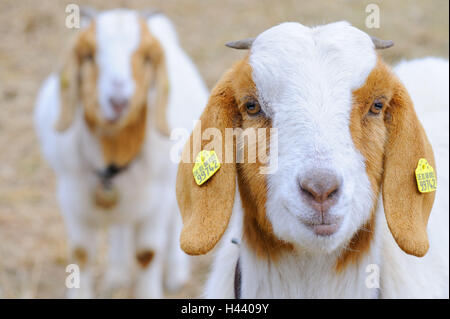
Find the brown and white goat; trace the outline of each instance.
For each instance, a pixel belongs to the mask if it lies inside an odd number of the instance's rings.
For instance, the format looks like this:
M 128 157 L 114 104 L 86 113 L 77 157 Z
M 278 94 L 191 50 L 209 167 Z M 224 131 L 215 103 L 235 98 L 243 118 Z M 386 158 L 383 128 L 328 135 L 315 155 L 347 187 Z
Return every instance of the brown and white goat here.
M 231 43 L 231 47 L 251 49 L 249 54 L 224 75 L 213 90 L 206 108 L 201 117 L 201 131 L 216 127 L 221 132 L 222 141 L 201 140 L 201 149 L 214 150 L 221 155 L 236 149 L 244 153 L 244 161 L 222 161 L 220 170 L 201 186 L 196 185 L 192 174 L 194 157 L 180 164 L 177 179 L 177 198 L 183 218 L 181 246 L 185 252 L 195 255 L 208 253 L 222 238 L 206 289 L 206 297 L 235 297 L 235 292 L 243 298 L 301 298 L 448 297 L 448 99 L 442 98 L 434 108 L 427 105 L 425 97 L 418 98 L 416 108 L 423 110 L 429 109 L 428 118 L 434 118 L 434 124 L 423 130 L 406 87 L 376 53 L 375 47 L 384 48 L 392 44 L 372 38 L 344 21 L 312 28 L 296 23 L 284 23 L 267 30 L 255 39 Z M 425 158 L 438 173 L 438 192 L 419 193 L 415 172 L 420 158 Z M 266 134 L 266 143 L 260 144 L 248 138 L 226 138 L 227 129 L 261 129 L 276 128 L 276 134 Z M 269 166 L 277 162 L 276 171 L 261 175 L 262 161 L 247 161 L 249 152 L 261 147 L 269 154 Z M 445 81 L 447 62 L 439 62 L 437 67 L 431 67 L 425 77 L 430 83 Z M 427 91 L 424 96 L 448 96 L 448 86 L 440 91 Z M 184 154 L 192 153 L 193 135 L 184 150 Z M 235 271 L 240 272 L 239 287 L 234 286 Z M 241 241 L 239 247 L 230 242 L 235 237 Z M 437 162 L 427 134 L 436 148 Z M 424 81 L 422 76 L 411 81 Z M 428 221 L 434 203 L 433 213 Z
M 189 263 L 187 257 L 180 249 L 177 240 L 181 226 L 177 211 L 174 189 L 176 178 L 176 166 L 169 157 L 173 142 L 168 138 L 169 130 L 174 127 L 190 128 L 201 112 L 207 99 L 207 90 L 196 68 L 180 46 L 174 29 L 168 18 L 159 13 L 147 18 L 134 11 L 121 9 L 98 13 L 78 34 L 62 71 L 52 75 L 45 81 L 38 98 L 35 115 L 35 122 L 44 155 L 56 173 L 58 198 L 66 225 L 73 263 L 80 267 L 79 287 L 70 287 L 69 296 L 86 298 L 93 296 L 92 268 L 95 261 L 99 230 L 108 227 L 110 235 L 110 258 L 105 279 L 109 287 L 130 283 L 134 268 L 137 272 L 135 298 L 162 297 L 164 275 L 168 289 L 176 289 L 189 279 Z

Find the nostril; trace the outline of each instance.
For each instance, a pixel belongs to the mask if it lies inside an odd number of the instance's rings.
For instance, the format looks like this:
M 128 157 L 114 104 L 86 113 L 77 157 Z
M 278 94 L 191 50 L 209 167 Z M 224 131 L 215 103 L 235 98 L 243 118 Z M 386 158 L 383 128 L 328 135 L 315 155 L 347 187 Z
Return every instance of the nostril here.
M 116 79 L 112 80 L 112 87 L 116 90 L 121 90 L 124 86 L 124 81 Z
M 314 200 L 318 197 L 318 193 L 317 195 L 311 188 L 306 185 L 302 185 L 300 182 L 300 185 L 299 185 L 301 193 L 307 197 Z
M 326 202 L 334 202 L 337 197 L 338 197 L 341 184 L 341 180 L 334 174 L 327 171 L 315 171 L 307 174 L 303 177 L 298 179 L 299 188 L 301 194 L 307 202 L 315 204 L 322 204 Z
M 338 195 L 339 189 L 337 186 L 336 188 L 330 191 L 326 196 L 327 199 L 330 199 Z

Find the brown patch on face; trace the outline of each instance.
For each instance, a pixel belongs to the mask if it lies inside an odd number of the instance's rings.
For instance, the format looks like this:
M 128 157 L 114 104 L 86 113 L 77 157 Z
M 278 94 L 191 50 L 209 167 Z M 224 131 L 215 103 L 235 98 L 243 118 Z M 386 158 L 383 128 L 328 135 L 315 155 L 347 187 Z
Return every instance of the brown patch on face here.
M 282 241 L 275 236 L 273 232 L 272 226 L 266 215 L 265 202 L 266 204 L 267 185 L 265 179 L 254 175 L 255 168 L 242 168 L 238 170 L 238 180 L 241 200 L 244 213 L 244 220 L 243 224 L 244 230 L 243 240 L 255 253 L 259 258 L 268 258 L 274 262 L 284 252 L 288 252 L 293 250 L 293 245 Z M 254 177 L 249 180 L 246 179 L 250 176 Z
M 76 264 L 82 269 L 86 266 L 88 259 L 88 254 L 85 248 L 78 246 L 72 250 L 72 257 Z
M 62 132 L 70 127 L 75 117 L 80 98 L 81 98 L 86 112 L 93 116 L 97 115 L 98 109 L 96 99 L 97 95 L 96 88 L 96 82 L 98 71 L 94 59 L 96 50 L 95 31 L 95 23 L 92 23 L 88 28 L 79 34 L 77 36 L 60 73 L 60 87 L 61 109 L 60 114 L 55 126 L 56 130 Z
M 382 180 L 385 144 L 387 140 L 387 129 L 385 123 L 385 119 L 390 113 L 386 112 L 393 94 L 393 81 L 391 72 L 387 66 L 379 59 L 376 66 L 369 75 L 364 85 L 353 92 L 353 106 L 350 119 L 350 129 L 354 145 L 365 158 L 366 170 L 373 192 L 373 200 L 377 201 Z M 373 104 L 377 101 L 383 103 L 383 108 L 379 114 L 374 114 L 370 111 Z
M 260 173 L 260 169 L 265 165 L 257 158 L 255 163 L 251 163 L 252 159 L 247 158 L 249 154 L 269 154 L 270 150 L 270 134 L 271 122 L 261 110 L 257 115 L 247 112 L 246 107 L 247 103 L 258 103 L 256 95 L 256 89 L 251 75 L 252 70 L 246 58 L 236 73 L 233 83 L 239 111 L 241 115 L 240 127 L 244 130 L 249 129 L 254 130 L 257 141 L 251 141 L 247 138 L 244 139 L 243 151 L 244 155 L 244 163 L 237 163 L 237 176 L 241 199 L 244 212 L 244 240 L 249 247 L 255 252 L 258 257 L 265 258 L 267 257 L 274 261 L 282 252 L 292 250 L 293 246 L 278 239 L 273 232 L 272 226 L 266 215 L 267 187 L 266 175 Z M 263 133 L 257 129 L 266 129 L 266 134 L 262 138 L 258 139 L 258 131 L 260 135 Z M 265 143 L 257 142 L 264 139 Z M 265 148 L 260 151 L 261 146 Z
M 140 46 L 136 51 L 132 58 L 132 64 L 133 76 L 136 83 L 136 87 L 135 94 L 133 98 L 135 104 L 139 105 L 139 101 L 144 100 L 146 101 L 150 85 L 154 85 L 156 92 L 156 99 L 155 104 L 152 109 L 152 117 L 158 130 L 166 136 L 170 136 L 170 129 L 167 120 L 167 106 L 169 90 L 169 82 L 165 54 L 162 46 L 158 39 L 151 34 L 146 22 L 147 21 L 141 20 L 141 42 Z
M 388 133 L 384 121 L 387 115 L 386 111 L 393 93 L 392 76 L 390 70 L 379 58 L 376 65 L 369 75 L 364 85 L 353 92 L 353 105 L 350 120 L 350 130 L 354 144 L 357 149 L 365 159 L 366 171 L 372 190 L 372 199 L 375 205 L 378 199 L 383 176 L 384 152 Z M 375 227 L 375 207 L 371 214 L 371 218 L 352 238 L 347 248 L 338 259 L 336 265 L 336 270 L 340 273 L 349 263 L 356 263 L 369 251 Z M 383 103 L 383 107 L 380 113 L 376 114 L 371 111 L 375 102 L 379 102 Z
M 100 110 L 98 104 L 97 82 L 98 76 L 98 68 L 95 62 L 96 45 L 95 24 L 93 22 L 88 29 L 82 33 L 78 42 L 77 49 L 80 61 L 79 79 L 80 83 L 80 96 L 86 119 L 95 119 L 100 117 Z
M 150 263 L 152 260 L 154 256 L 154 252 L 151 250 L 144 250 L 140 252 L 139 251 L 136 255 L 136 258 L 139 264 L 142 268 L 146 268 Z
M 372 240 L 374 235 L 375 227 L 375 208 L 371 214 L 370 220 L 361 228 L 357 231 L 339 257 L 336 263 L 335 268 L 336 272 L 339 273 L 343 271 L 348 265 L 353 264 L 357 264 L 365 254 L 369 251 Z
M 434 194 L 429 197 L 418 195 L 414 179 L 414 169 L 420 157 L 426 157 L 434 161 L 433 153 L 423 130 L 414 112 L 412 102 L 403 86 L 387 66 L 379 58 L 375 67 L 368 77 L 364 85 L 353 92 L 353 107 L 350 120 L 350 129 L 354 145 L 365 158 L 366 172 L 371 184 L 373 202 L 376 203 L 379 197 L 381 187 L 383 183 L 383 200 L 385 212 L 389 226 L 400 247 L 409 253 L 420 255 L 425 250 L 426 234 L 426 225 L 422 228 L 423 220 L 420 213 L 404 212 L 413 202 L 412 196 L 419 201 L 423 200 L 424 211 L 430 211 Z M 341 271 L 350 263 L 356 263 L 369 251 L 375 225 L 375 207 L 369 222 L 355 234 L 350 243 L 349 249 L 342 254 L 336 263 L 336 270 Z M 387 168 L 386 161 L 397 163 L 394 170 Z M 425 237 L 419 240 L 422 247 L 414 243 L 416 239 L 403 240 L 405 238 L 414 238 Z M 401 146 L 392 147 L 393 142 L 403 138 Z M 408 125 L 407 129 L 398 130 L 399 125 Z M 411 231 L 414 225 L 418 230 L 415 235 Z M 385 176 L 397 175 L 395 181 Z M 397 214 L 396 218 L 389 217 L 393 211 Z M 401 231 L 396 234 L 397 224 Z M 389 209 L 394 205 L 396 209 Z M 382 104 L 381 111 L 378 107 Z M 414 249 L 408 248 L 415 245 Z M 393 184 L 398 185 L 393 188 Z

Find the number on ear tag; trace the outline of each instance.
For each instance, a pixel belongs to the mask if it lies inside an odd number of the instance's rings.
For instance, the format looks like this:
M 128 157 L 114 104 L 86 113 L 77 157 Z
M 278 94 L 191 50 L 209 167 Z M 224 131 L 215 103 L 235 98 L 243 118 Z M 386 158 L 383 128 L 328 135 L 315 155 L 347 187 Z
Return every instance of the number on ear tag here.
M 199 186 L 206 182 L 209 179 L 218 171 L 220 167 L 220 163 L 216 154 L 215 151 L 210 151 L 202 150 L 197 156 L 195 160 L 195 164 L 193 168 L 193 175 L 196 182 Z
M 429 164 L 425 158 L 420 158 L 417 167 L 415 171 L 416 179 L 419 192 L 424 193 L 435 191 L 437 189 L 437 185 L 435 173 L 433 167 Z

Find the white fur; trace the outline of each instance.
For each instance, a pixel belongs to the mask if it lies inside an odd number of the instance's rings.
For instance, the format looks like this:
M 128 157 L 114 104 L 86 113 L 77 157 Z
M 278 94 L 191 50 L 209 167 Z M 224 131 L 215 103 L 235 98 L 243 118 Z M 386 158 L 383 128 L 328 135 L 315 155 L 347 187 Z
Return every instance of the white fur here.
M 351 91 L 361 86 L 376 63 L 376 55 L 370 38 L 364 33 L 346 23 L 336 23 L 311 29 L 296 23 L 284 23 L 261 34 L 253 44 L 250 59 L 253 70 L 253 78 L 267 114 L 271 114 L 272 125 L 278 129 L 278 155 L 278 171 L 274 174 L 268 175 L 268 189 L 267 214 L 277 236 L 289 242 L 298 243 L 305 249 L 312 251 L 331 251 L 350 239 L 351 235 L 368 219 L 372 206 L 370 183 L 365 171 L 364 159 L 354 147 L 350 133 L 349 124 L 352 96 Z M 314 210 L 300 199 L 298 181 L 305 173 L 326 168 L 343 179 L 343 188 L 341 198 L 331 209 L 330 218 L 343 219 L 340 231 L 332 236 L 317 237 L 304 223 L 312 222 L 315 214 Z
M 148 125 L 144 145 L 141 153 L 124 172 L 113 179 L 120 194 L 120 202 L 112 210 L 104 211 L 92 204 L 92 191 L 99 181 L 94 171 L 106 168 L 98 143 L 87 127 L 80 107 L 74 123 L 65 133 L 58 133 L 53 129 L 60 109 L 59 76 L 53 73 L 44 83 L 38 96 L 35 114 L 35 126 L 41 142 L 42 153 L 57 174 L 57 192 L 71 247 L 81 246 L 89 251 L 88 266 L 82 272 L 80 289 L 70 289 L 70 297 L 93 297 L 92 266 L 94 261 L 98 231 L 105 226 L 110 228 L 110 259 L 105 280 L 111 284 L 119 284 L 130 281 L 132 271 L 135 266 L 135 253 L 143 249 L 152 249 L 155 253 L 154 259 L 146 269 L 139 268 L 135 291 L 135 297 L 162 297 L 162 279 L 165 274 L 168 289 L 176 289 L 189 278 L 189 261 L 177 244 L 182 221 L 178 216 L 175 195 L 176 164 L 169 161 L 169 153 L 173 143 L 158 132 L 152 124 Z M 166 55 L 170 91 L 168 108 L 169 122 L 172 128 L 177 124 L 189 130 L 193 122 L 201 112 L 207 100 L 207 90 L 194 65 L 180 47 L 171 23 L 165 16 L 159 14 L 150 18 L 148 22 L 150 32 L 160 40 Z M 97 89 L 100 97 L 109 93 L 108 85 L 102 86 L 102 80 L 107 83 L 119 75 L 129 82 L 130 55 L 139 42 L 136 13 L 126 10 L 116 10 L 99 14 L 97 40 L 101 50 L 97 58 L 100 75 Z M 176 114 L 182 115 L 184 122 L 177 122 L 172 118 Z M 120 33 L 116 36 L 115 31 L 119 25 Z M 121 45 L 125 47 L 124 51 L 117 50 Z M 150 109 L 149 118 L 153 115 Z M 150 108 L 155 103 L 149 103 Z
M 99 102 L 102 114 L 106 118 L 110 120 L 114 119 L 116 115 L 109 102 L 110 97 L 129 100 L 132 97 L 135 86 L 130 62 L 133 54 L 138 47 L 140 42 L 141 31 L 137 13 L 133 11 L 124 11 L 120 10 L 118 15 L 111 12 L 102 12 L 96 18 L 96 31 L 97 47 L 96 62 L 98 67 L 99 73 L 97 84 L 99 95 Z
M 213 298 L 234 298 L 233 278 L 236 261 L 240 258 L 242 277 L 242 298 L 349 298 L 448 297 L 448 62 L 428 59 L 406 62 L 398 68 L 399 75 L 410 92 L 435 153 L 437 161 L 438 183 L 437 197 L 430 217 L 428 230 L 431 248 L 424 258 L 412 257 L 403 252 L 396 244 L 387 228 L 381 199 L 374 201 L 365 169 L 364 159 L 356 149 L 351 138 L 349 126 L 352 90 L 361 86 L 375 65 L 376 55 L 372 42 L 367 35 L 345 23 L 339 22 L 315 28 L 308 28 L 296 23 L 285 23 L 270 29 L 258 36 L 252 46 L 250 60 L 261 106 L 278 131 L 278 172 L 267 177 L 268 191 L 266 210 L 275 234 L 280 238 L 294 244 L 294 252 L 284 253 L 276 264 L 267 258 L 256 257 L 254 252 L 246 243 L 244 237 L 239 250 L 230 242 L 233 237 L 242 238 L 242 207 L 235 205 L 229 228 L 221 241 L 214 266 L 205 290 L 205 296 Z M 300 200 L 296 177 L 316 168 L 329 168 L 343 179 L 343 191 L 336 205 L 332 207 L 330 214 L 341 217 L 342 221 L 337 232 L 330 236 L 319 237 L 303 224 L 314 218 L 310 208 Z M 377 206 L 375 235 L 369 251 L 358 264 L 350 264 L 338 275 L 335 270 L 337 258 L 353 235 L 369 218 L 374 202 Z M 370 286 L 370 280 L 378 269 L 380 276 L 380 288 Z M 425 78 L 428 85 L 422 85 Z M 431 98 L 434 106 L 429 106 Z

